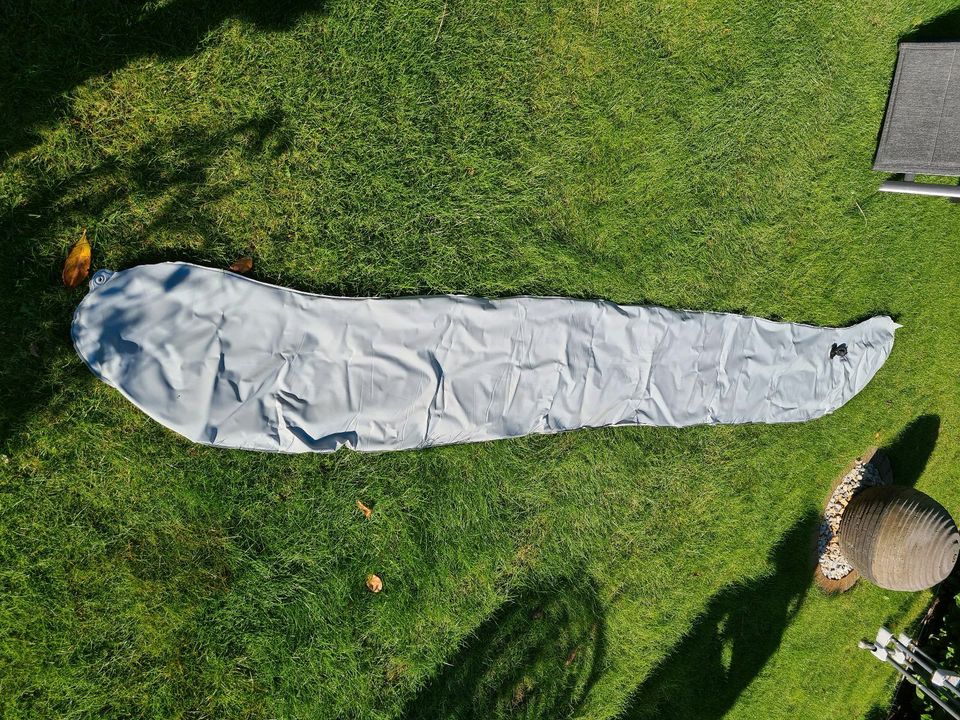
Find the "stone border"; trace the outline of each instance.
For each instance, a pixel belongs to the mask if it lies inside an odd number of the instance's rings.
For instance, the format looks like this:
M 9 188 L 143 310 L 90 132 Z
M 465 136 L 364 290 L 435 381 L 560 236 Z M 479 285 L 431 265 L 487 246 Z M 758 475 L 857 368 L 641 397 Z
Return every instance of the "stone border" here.
M 835 535 L 843 510 L 851 498 L 858 492 L 867 487 L 892 484 L 893 478 L 892 469 L 888 456 L 874 446 L 846 466 L 832 486 L 831 491 L 823 505 L 824 509 L 813 542 L 813 550 L 816 561 L 814 580 L 821 589 L 828 593 L 845 592 L 854 586 L 860 574 L 848 564 L 839 552 Z M 856 478 L 852 476 L 861 465 L 870 467 L 865 473 Z M 844 574 L 837 576 L 845 567 L 849 569 Z M 849 486 L 851 482 L 855 484 L 852 491 Z

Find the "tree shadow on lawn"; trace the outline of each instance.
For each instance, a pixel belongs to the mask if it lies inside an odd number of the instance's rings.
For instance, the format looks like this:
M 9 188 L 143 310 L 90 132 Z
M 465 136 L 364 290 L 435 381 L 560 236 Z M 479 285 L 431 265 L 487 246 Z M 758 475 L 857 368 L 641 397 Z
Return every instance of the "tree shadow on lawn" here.
M 602 670 L 605 650 L 604 621 L 593 584 L 586 581 L 565 581 L 525 595 L 501 608 L 483 623 L 474 637 L 438 676 L 434 678 L 407 707 L 402 717 L 409 720 L 524 718 L 560 720 L 572 716 L 588 694 Z
M 172 0 L 156 8 L 142 1 L 120 0 L 7 0 L 0 10 L 0 105 L 4 110 L 0 117 L 0 157 L 31 147 L 38 141 L 37 129 L 55 119 L 67 106 L 66 94 L 89 78 L 109 74 L 140 57 L 151 56 L 167 59 L 185 57 L 201 49 L 205 37 L 228 18 L 240 18 L 266 30 L 289 29 L 304 13 L 324 11 L 324 0 Z
M 779 647 L 784 632 L 797 613 L 811 584 L 815 559 L 811 553 L 811 538 L 819 522 L 819 514 L 812 511 L 793 527 L 772 552 L 773 571 L 751 586 L 734 586 L 723 590 L 711 599 L 704 614 L 696 621 L 690 634 L 674 647 L 669 656 L 634 692 L 622 717 L 628 720 L 666 717 L 704 720 L 719 719 L 731 709 L 744 689 L 753 681 Z M 936 415 L 924 415 L 914 420 L 883 450 L 890 459 L 895 483 L 912 486 L 919 480 L 939 436 L 940 418 Z

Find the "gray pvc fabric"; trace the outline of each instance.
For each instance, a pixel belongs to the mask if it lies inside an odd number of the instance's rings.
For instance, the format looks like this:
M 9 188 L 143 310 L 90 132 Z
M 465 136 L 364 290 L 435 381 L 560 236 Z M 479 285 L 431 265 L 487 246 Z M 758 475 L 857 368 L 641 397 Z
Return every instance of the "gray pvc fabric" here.
M 315 295 L 262 283 L 232 273 L 183 263 L 164 263 L 96 273 L 73 319 L 72 334 L 76 350 L 97 377 L 114 387 L 154 420 L 195 442 L 222 447 L 281 452 L 331 452 L 344 445 L 359 451 L 385 451 L 489 440 L 609 425 L 687 426 L 700 424 L 805 422 L 836 410 L 864 388 L 890 355 L 897 326 L 889 317 L 875 317 L 848 328 L 822 328 L 722 313 L 681 311 L 557 297 L 518 297 L 499 299 L 444 295 L 397 298 L 347 298 Z

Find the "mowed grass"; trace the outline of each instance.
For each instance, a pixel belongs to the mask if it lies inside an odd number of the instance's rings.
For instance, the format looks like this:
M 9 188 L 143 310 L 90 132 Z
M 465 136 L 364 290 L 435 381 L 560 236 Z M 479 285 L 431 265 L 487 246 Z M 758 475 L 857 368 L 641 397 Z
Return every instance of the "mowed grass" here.
M 821 504 L 842 467 L 870 445 L 889 446 L 896 474 L 960 514 L 958 208 L 943 200 L 877 195 L 882 176 L 869 170 L 900 37 L 959 33 L 949 2 L 744 3 L 731 0 L 540 2 L 302 0 L 295 2 L 9 0 L 0 6 L 0 594 L 0 715 L 7 718 L 494 718 L 858 718 L 886 705 L 895 677 L 855 644 L 884 622 L 903 629 L 917 618 L 930 597 L 861 587 L 829 598 L 810 585 L 809 549 Z M 148 419 L 86 371 L 68 341 L 71 312 L 84 293 L 59 286 L 60 263 L 85 227 L 99 268 L 184 259 L 220 267 L 251 253 L 258 279 L 331 294 L 562 294 L 841 325 L 884 311 L 902 323 L 892 357 L 864 392 L 830 418 L 793 426 L 610 429 L 392 454 L 278 457 L 193 446 Z M 364 589 L 368 572 L 383 577 L 382 594 Z M 358 498 L 374 509 L 369 521 L 354 506 Z

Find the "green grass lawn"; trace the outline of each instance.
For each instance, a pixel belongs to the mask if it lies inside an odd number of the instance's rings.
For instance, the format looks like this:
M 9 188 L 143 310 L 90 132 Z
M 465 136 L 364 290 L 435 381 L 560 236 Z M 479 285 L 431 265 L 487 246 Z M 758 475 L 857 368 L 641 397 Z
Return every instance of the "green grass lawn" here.
M 0 715 L 6 718 L 615 718 L 876 718 L 893 688 L 894 675 L 855 645 L 882 623 L 909 627 L 930 597 L 859 586 L 842 597 L 827 597 L 810 585 L 809 550 L 819 508 L 840 469 L 871 444 L 889 447 L 896 474 L 960 514 L 960 297 L 959 208 L 943 200 L 876 194 L 883 176 L 869 170 L 901 36 L 960 35 L 960 17 L 946 0 L 808 3 L 727 0 L 625 1 L 198 0 L 5 0 L 0 8 Z M 256 279 L 332 294 L 563 294 L 837 325 L 885 311 L 902 323 L 891 358 L 867 389 L 832 417 L 793 426 L 610 429 L 383 455 L 270 456 L 194 446 L 149 420 L 88 372 L 69 344 L 70 315 L 85 291 L 61 288 L 59 266 L 84 227 L 90 230 L 96 267 L 122 268 L 159 260 L 189 260 L 220 267 L 251 253 Z M 363 578 L 382 575 L 384 592 L 369 594 Z M 358 498 L 374 509 L 369 521 L 354 506 Z

